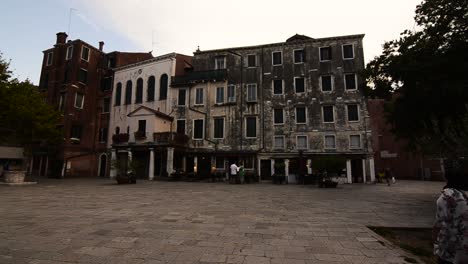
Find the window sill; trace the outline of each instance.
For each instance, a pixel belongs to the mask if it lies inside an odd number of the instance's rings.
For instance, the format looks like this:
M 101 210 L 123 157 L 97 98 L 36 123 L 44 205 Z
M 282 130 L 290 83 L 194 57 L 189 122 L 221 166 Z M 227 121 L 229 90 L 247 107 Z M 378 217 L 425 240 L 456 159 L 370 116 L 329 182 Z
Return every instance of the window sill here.
M 255 104 L 258 102 L 256 101 L 246 101 L 246 104 Z

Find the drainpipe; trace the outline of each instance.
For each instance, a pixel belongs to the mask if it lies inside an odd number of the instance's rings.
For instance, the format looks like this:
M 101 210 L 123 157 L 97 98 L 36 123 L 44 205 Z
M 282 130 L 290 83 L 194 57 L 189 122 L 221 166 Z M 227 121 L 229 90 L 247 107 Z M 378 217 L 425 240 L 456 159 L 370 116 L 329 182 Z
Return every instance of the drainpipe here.
M 241 116 L 240 125 L 240 151 L 244 150 L 243 149 L 243 105 L 243 64 L 244 64 L 242 55 L 236 52 L 229 50 L 228 52 L 236 56 L 240 57 L 240 61 L 241 65 L 240 68 L 240 93 L 241 95 L 240 100 L 241 104 L 240 106 L 241 110 L 240 112 Z

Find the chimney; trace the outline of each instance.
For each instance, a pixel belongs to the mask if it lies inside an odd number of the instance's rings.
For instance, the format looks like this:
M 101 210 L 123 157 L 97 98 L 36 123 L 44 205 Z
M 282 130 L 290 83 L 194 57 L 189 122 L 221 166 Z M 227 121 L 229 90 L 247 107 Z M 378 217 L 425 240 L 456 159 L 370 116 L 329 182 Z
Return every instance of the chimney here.
M 103 51 L 104 42 L 102 41 L 100 41 L 99 44 L 99 50 L 102 51 Z
M 66 40 L 68 36 L 65 32 L 60 32 L 56 34 L 57 36 L 56 44 L 65 44 L 66 42 Z

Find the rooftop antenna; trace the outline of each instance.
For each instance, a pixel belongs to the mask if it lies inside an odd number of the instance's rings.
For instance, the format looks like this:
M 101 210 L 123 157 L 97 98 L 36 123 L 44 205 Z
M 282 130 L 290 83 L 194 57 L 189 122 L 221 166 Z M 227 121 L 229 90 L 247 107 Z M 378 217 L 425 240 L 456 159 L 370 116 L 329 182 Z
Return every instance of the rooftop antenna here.
M 71 19 L 72 13 L 73 11 L 77 11 L 78 10 L 74 8 L 70 8 L 69 11 L 69 16 L 68 31 L 68 35 L 70 38 L 71 30 L 70 32 L 71 24 Z
M 152 50 L 149 52 L 152 53 L 153 52 L 155 44 L 159 43 L 157 42 L 155 42 L 154 39 L 154 30 L 152 30 L 152 37 L 151 46 Z

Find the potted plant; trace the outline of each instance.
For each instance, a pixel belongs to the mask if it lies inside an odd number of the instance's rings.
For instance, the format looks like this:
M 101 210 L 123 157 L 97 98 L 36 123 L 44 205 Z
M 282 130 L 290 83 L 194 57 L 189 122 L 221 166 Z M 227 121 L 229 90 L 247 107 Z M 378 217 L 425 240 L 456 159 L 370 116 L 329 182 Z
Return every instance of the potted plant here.
M 332 188 L 337 188 L 338 182 L 332 178 L 336 177 L 335 176 L 339 175 L 345 166 L 346 161 L 343 157 L 333 156 L 320 156 L 322 157 L 315 158 L 312 162 L 313 166 L 315 170 L 319 171 L 319 176 L 318 183 L 319 187 Z
M 141 167 L 143 165 L 138 161 L 133 159 L 127 164 L 120 160 L 113 160 L 112 165 L 117 172 L 116 178 L 115 178 L 118 184 L 135 184 L 136 182 L 136 173 L 137 169 Z

